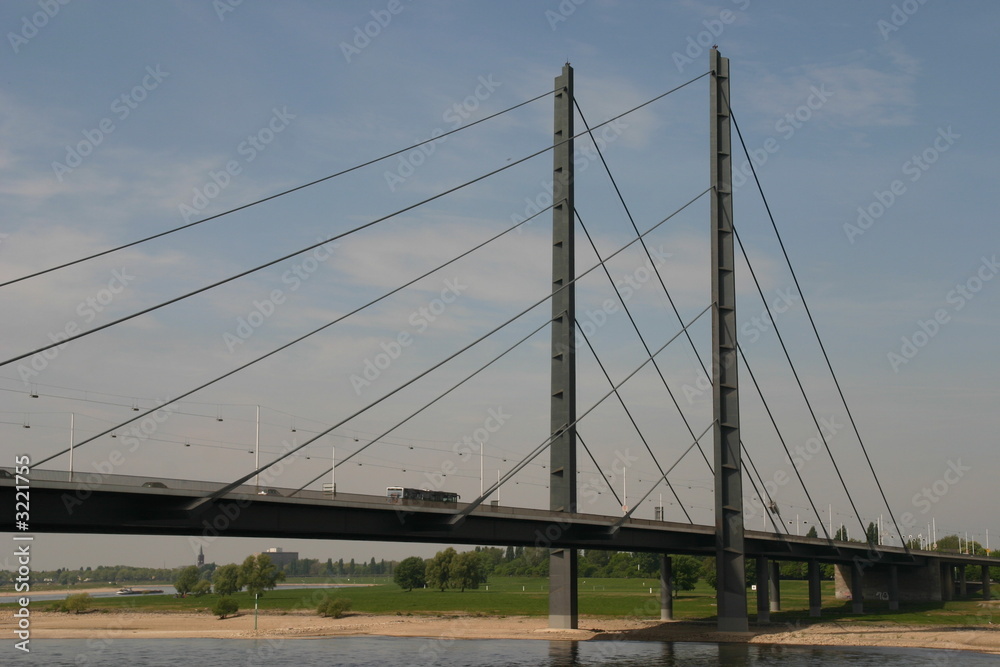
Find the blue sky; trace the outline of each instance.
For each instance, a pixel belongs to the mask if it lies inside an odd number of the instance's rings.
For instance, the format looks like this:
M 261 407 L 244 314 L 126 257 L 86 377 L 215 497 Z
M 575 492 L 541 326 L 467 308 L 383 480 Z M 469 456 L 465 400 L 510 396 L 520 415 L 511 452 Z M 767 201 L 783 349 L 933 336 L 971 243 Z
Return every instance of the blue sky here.
M 913 517 L 903 534 L 943 533 L 1000 534 L 991 505 L 998 395 L 990 347 L 998 324 L 997 235 L 987 175 L 996 171 L 997 130 L 987 122 L 998 92 L 986 70 L 998 8 L 990 2 L 670 2 L 261 2 L 202 1 L 154 3 L 6 2 L 0 10 L 3 85 L 0 89 L 0 277 L 7 280 L 218 213 L 382 156 L 549 92 L 565 61 L 574 66 L 577 102 L 590 125 L 602 122 L 706 72 L 712 43 L 731 60 L 733 108 L 804 293 L 893 510 Z M 132 416 L 132 406 L 152 407 L 338 317 L 501 232 L 545 200 L 552 162 L 547 152 L 356 234 L 34 359 L 1 368 L 3 457 L 28 451 L 37 460 L 67 445 L 71 412 L 76 442 Z M 115 472 L 132 475 L 230 480 L 252 470 L 256 405 L 261 405 L 261 458 L 338 422 L 542 298 L 550 287 L 546 214 L 337 326 L 186 400 Z M 68 330 L 90 328 L 320 242 L 519 160 L 551 144 L 551 95 L 417 150 L 182 232 L 0 290 L 5 319 L 4 359 L 32 350 Z M 546 438 L 547 337 L 543 330 L 447 398 L 337 470 L 341 490 L 378 494 L 389 484 L 421 485 L 451 469 L 446 486 L 469 498 L 479 494 L 479 461 L 455 444 L 486 435 L 484 473 L 489 480 Z M 639 229 L 645 231 L 708 187 L 708 81 L 704 78 L 602 130 L 602 148 Z M 809 329 L 803 306 L 741 154 L 736 165 L 735 222 L 799 370 L 865 522 L 887 514 Z M 809 452 L 816 434 L 742 259 L 738 275 L 740 339 L 791 448 L 808 453 L 801 469 L 824 519 L 858 528 L 826 452 Z M 318 474 L 333 452 L 344 457 L 547 321 L 545 303 L 444 368 L 311 445 L 273 484 L 294 487 Z M 646 238 L 683 319 L 690 320 L 709 304 L 708 205 L 704 197 Z M 617 491 L 635 500 L 656 482 L 652 461 L 618 405 L 608 401 L 580 423 L 580 431 Z M 121 562 L 178 565 L 192 560 L 188 539 L 41 536 L 37 568 Z M 603 307 L 615 292 L 597 270 L 578 282 L 579 320 L 594 324 L 593 347 L 618 382 L 646 357 L 626 318 Z M 787 520 L 816 522 L 797 484 L 777 482 L 793 473 L 743 369 L 743 439 Z M 589 142 L 580 139 L 577 209 L 603 257 L 627 244 L 635 234 Z M 648 366 L 621 390 L 665 468 L 692 443 L 658 377 Z M 677 332 L 677 320 L 635 246 L 607 263 L 616 283 L 638 285 L 628 300 L 648 344 L 655 350 Z M 207 554 L 220 564 L 272 545 L 315 557 L 399 557 L 436 547 L 221 540 Z M 674 343 L 657 359 L 696 436 L 710 423 L 710 392 L 699 390 L 697 362 L 689 347 Z M 712 499 L 707 468 L 696 454 L 684 458 L 670 478 L 693 518 L 710 523 Z M 546 502 L 544 456 L 504 487 L 500 501 L 542 506 Z M 581 451 L 581 488 L 595 493 L 585 511 L 614 514 L 617 503 Z M 610 387 L 589 351 L 580 351 L 581 412 Z M 94 471 L 121 445 L 107 435 L 75 452 L 74 470 Z M 579 230 L 578 269 L 594 266 L 595 254 Z M 701 320 L 691 330 L 707 359 L 708 328 Z M 637 512 L 650 518 L 660 493 L 672 498 L 661 485 Z M 67 470 L 65 455 L 45 466 Z M 613 462 L 632 457 L 624 476 Z M 667 518 L 684 519 L 674 503 Z

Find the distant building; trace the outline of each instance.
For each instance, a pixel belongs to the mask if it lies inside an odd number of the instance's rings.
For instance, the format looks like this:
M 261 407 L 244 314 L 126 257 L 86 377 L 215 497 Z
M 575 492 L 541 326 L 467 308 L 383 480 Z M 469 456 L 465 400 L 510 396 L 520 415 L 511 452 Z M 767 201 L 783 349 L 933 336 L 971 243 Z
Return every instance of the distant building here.
M 199 554 L 197 559 L 197 563 L 198 567 L 199 567 L 203 566 L 205 561 L 204 558 L 203 548 L 201 546 L 199 549 Z
M 270 557 L 271 561 L 278 569 L 282 569 L 286 565 L 294 562 L 298 560 L 299 556 L 298 552 L 284 552 L 281 548 L 270 548 L 263 552 L 266 555 Z

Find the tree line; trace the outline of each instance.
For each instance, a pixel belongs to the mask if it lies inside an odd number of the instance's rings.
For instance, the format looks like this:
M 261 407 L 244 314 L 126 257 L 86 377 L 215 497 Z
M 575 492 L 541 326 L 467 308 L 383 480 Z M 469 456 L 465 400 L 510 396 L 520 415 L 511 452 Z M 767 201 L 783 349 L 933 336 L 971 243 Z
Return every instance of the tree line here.
M 285 574 L 275 566 L 267 554 L 262 553 L 249 556 L 239 565 L 234 563 L 215 567 L 193 565 L 181 569 L 173 584 L 179 595 L 200 595 L 213 592 L 219 596 L 226 597 L 245 589 L 252 595 L 259 597 L 267 590 L 271 590 L 281 581 L 285 580 Z

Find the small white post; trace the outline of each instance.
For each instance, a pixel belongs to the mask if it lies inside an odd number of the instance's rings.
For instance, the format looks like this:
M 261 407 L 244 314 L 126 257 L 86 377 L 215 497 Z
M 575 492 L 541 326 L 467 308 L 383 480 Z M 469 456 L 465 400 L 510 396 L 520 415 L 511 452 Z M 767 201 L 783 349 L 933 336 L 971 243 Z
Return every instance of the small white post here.
M 627 466 L 623 470 L 623 515 L 627 513 L 628 509 L 627 494 Z
M 255 421 L 256 423 L 255 446 L 254 453 L 255 451 L 255 471 L 259 469 L 259 451 L 260 447 L 259 440 L 260 422 L 259 417 L 260 409 L 258 404 L 256 407 L 256 417 Z M 256 490 L 259 491 L 259 473 L 256 474 L 255 482 Z M 256 628 L 256 614 L 255 616 L 255 630 Z
M 70 442 L 69 449 L 69 481 L 73 481 L 73 455 L 75 435 L 75 413 L 71 412 Z

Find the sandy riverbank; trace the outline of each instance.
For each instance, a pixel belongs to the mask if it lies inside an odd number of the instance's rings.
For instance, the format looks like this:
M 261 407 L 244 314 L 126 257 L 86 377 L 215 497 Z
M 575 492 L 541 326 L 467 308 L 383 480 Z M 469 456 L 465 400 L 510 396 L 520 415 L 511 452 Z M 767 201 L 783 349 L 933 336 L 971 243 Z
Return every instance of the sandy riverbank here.
M 323 618 L 307 613 L 260 614 L 256 632 L 252 613 L 241 612 L 238 616 L 221 620 L 207 613 L 93 612 L 78 615 L 35 611 L 31 616 L 32 638 L 38 640 L 49 638 L 106 639 L 121 638 L 293 638 L 364 635 L 461 639 L 538 639 L 739 642 L 797 645 L 884 646 L 970 650 L 1000 654 L 1000 628 L 950 628 L 939 626 L 906 626 L 857 623 L 821 623 L 793 629 L 780 625 L 752 629 L 750 633 L 721 635 L 712 624 L 680 621 L 665 623 L 650 621 L 581 617 L 579 630 L 548 630 L 545 617 L 413 616 L 377 615 L 354 613 L 340 619 Z M 0 633 L 11 634 L 16 624 L 11 611 L 0 612 Z

